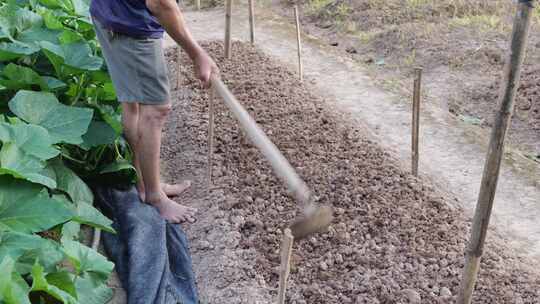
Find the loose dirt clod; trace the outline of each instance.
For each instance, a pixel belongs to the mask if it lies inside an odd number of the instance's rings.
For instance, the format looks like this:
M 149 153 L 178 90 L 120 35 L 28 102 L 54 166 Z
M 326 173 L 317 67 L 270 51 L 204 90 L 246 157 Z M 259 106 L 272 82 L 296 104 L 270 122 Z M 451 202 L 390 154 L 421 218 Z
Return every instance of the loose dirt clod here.
M 309 237 L 295 244 L 287 303 L 333 304 L 339 303 L 449 303 L 455 300 L 464 259 L 463 255 L 469 227 L 461 209 L 455 206 L 452 198 L 444 197 L 427 182 L 415 178 L 400 168 L 395 160 L 361 132 L 348 126 L 342 117 L 332 112 L 324 101 L 311 94 L 309 88 L 298 81 L 295 75 L 247 44 L 234 43 L 235 54 L 231 60 L 223 60 L 223 46 L 219 43 L 212 42 L 203 44 L 220 65 L 223 80 L 306 181 L 312 190 L 317 203 L 333 205 L 336 211 L 333 224 L 323 233 Z M 198 254 L 211 254 L 225 245 L 226 254 L 238 258 L 229 262 L 235 266 L 221 273 L 206 273 L 223 288 L 238 286 L 238 282 L 256 282 L 258 287 L 271 289 L 274 297 L 278 286 L 279 250 L 282 231 L 297 214 L 298 206 L 288 194 L 257 149 L 245 143 L 233 117 L 218 100 L 216 104 L 216 138 L 212 211 L 216 220 L 193 235 L 194 241 L 203 251 L 194 254 L 194 259 L 199 259 Z M 474 299 L 475 303 L 515 303 L 516 298 L 525 303 L 540 303 L 540 276 L 527 266 L 527 261 L 519 259 L 495 232 L 491 231 Z M 172 122 L 168 125 L 166 143 L 163 154 L 172 177 L 188 170 L 204 170 L 204 163 L 194 164 L 192 168 L 184 168 L 176 161 L 181 153 L 206 154 L 207 110 L 207 96 L 193 76 L 189 59 L 185 56 L 181 58 L 181 86 L 188 94 L 179 94 L 181 107 L 175 107 Z M 221 226 L 232 230 L 223 237 L 224 245 L 217 238 L 210 241 L 213 246 L 201 241 Z M 244 294 L 235 298 L 231 294 L 227 299 L 211 303 L 258 303 Z M 193 141 L 194 151 L 183 151 L 179 137 Z M 177 52 L 168 52 L 169 62 L 175 62 Z M 407 294 L 408 300 L 403 300 L 404 290 L 415 291 Z M 210 278 L 200 277 L 205 285 Z M 187 116 L 190 121 L 181 121 Z

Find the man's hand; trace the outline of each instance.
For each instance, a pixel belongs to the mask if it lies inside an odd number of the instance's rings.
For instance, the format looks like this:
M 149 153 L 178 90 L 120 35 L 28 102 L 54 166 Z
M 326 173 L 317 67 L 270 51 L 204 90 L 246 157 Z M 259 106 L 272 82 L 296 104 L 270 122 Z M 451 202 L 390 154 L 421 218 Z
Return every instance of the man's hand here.
M 192 36 L 185 23 L 183 15 L 179 8 L 178 4 L 173 0 L 145 0 L 147 7 L 158 20 L 167 32 L 186 52 L 193 61 L 195 65 L 195 72 L 197 76 L 202 82 L 205 88 L 209 88 L 211 75 L 219 73 L 217 66 L 207 53 L 201 48 Z
M 203 84 L 204 88 L 208 88 L 212 85 L 210 80 L 212 75 L 219 75 L 219 70 L 216 64 L 212 59 L 205 51 L 201 51 L 198 56 L 194 57 L 195 72 L 197 77 Z

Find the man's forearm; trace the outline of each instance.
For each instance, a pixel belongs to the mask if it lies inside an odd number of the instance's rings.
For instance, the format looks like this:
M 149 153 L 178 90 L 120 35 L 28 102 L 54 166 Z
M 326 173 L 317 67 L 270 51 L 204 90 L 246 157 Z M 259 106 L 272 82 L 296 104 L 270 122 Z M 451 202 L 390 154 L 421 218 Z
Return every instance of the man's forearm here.
M 174 0 L 146 0 L 147 7 L 158 20 L 165 30 L 171 37 L 174 40 L 187 52 L 191 59 L 195 59 L 203 51 L 191 34 L 187 27 L 182 13 Z

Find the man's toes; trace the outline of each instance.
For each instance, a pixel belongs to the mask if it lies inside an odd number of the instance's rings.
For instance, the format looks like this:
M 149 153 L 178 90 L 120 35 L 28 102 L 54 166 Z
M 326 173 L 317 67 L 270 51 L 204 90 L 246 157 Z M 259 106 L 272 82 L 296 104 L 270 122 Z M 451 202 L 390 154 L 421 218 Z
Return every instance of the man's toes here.
M 194 217 L 196 213 L 195 211 L 191 210 L 187 210 L 185 214 L 187 218 L 188 217 Z
M 169 222 L 173 224 L 177 224 L 181 222 L 181 220 L 177 217 L 170 217 L 172 218 L 168 219 L 168 223 Z
M 187 218 L 185 214 L 180 214 L 176 216 L 176 217 L 180 223 L 183 222 L 185 222 Z

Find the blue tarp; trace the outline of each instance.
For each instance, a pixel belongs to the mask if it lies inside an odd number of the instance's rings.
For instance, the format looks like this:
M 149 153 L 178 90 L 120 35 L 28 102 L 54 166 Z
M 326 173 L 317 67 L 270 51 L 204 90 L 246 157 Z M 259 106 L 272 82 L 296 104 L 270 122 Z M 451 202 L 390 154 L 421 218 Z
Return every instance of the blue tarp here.
M 97 203 L 101 210 L 114 221 L 113 226 L 117 234 L 104 233 L 102 239 L 106 252 L 116 265 L 116 269 L 123 287 L 127 291 L 127 304 L 198 304 L 198 298 L 190 253 L 186 236 L 179 225 L 169 223 L 162 219 L 155 208 L 147 204 L 142 203 L 135 189 L 123 190 L 107 188 L 95 188 Z

